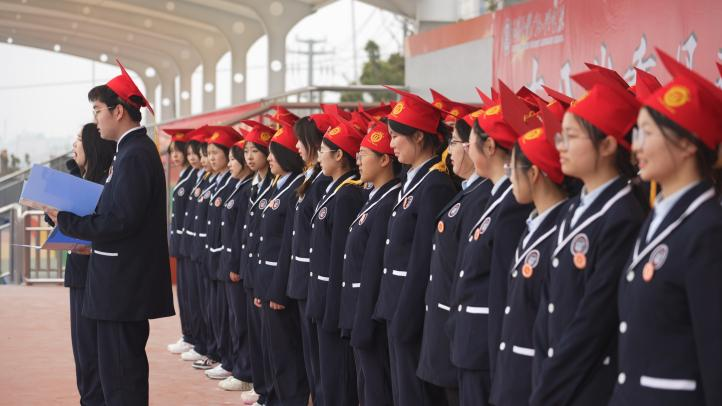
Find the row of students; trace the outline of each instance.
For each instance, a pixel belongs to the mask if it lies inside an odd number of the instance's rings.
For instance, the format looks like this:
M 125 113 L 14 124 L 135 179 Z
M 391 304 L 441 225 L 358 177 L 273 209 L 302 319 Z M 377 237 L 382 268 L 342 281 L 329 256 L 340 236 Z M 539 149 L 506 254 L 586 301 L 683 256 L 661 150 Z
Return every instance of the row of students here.
M 633 89 L 613 71 L 590 64 L 590 70 L 571 77 L 588 91 L 578 101 L 548 89 L 550 103 L 524 88 L 515 94 L 502 83 L 492 98 L 482 94 L 483 109 L 451 101 L 433 91 L 433 104 L 413 94 L 394 89 L 402 100 L 375 111 L 349 113 L 327 105 L 323 113 L 301 118 L 279 109 L 277 131 L 253 121 L 244 122 L 252 128 L 245 136 L 245 165 L 254 172 L 243 208 L 233 217 L 224 212 L 242 207 L 223 195 L 221 181 L 208 181 L 221 213 L 199 207 L 184 213 L 210 222 L 209 233 L 218 219 L 231 230 L 206 252 L 226 251 L 238 261 L 196 263 L 196 275 L 218 268 L 228 284 L 243 284 L 244 293 L 219 296 L 216 288 L 194 279 L 213 299 L 201 299 L 195 306 L 209 305 L 204 328 L 191 331 L 195 352 L 207 356 L 206 366 L 233 373 L 234 379 L 251 382 L 259 404 L 306 404 L 309 396 L 316 405 L 380 404 L 385 405 L 716 404 L 720 403 L 721 264 L 713 249 L 722 230 L 722 210 L 714 190 L 722 91 L 660 51 L 660 58 L 674 78 L 664 87 L 641 71 Z M 645 222 L 646 192 L 644 182 L 654 181 L 662 190 Z M 245 307 L 245 323 L 219 307 Z M 232 363 L 240 353 L 247 354 L 245 376 Z M 230 346 L 225 337 L 245 337 Z M 443 121 L 453 121 L 452 133 Z

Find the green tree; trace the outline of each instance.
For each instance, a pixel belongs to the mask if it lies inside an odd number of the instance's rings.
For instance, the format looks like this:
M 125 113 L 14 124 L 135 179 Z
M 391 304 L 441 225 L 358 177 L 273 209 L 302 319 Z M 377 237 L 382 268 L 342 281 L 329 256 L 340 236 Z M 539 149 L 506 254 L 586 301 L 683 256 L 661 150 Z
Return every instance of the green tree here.
M 364 48 L 367 54 L 367 61 L 364 65 L 359 81 L 364 85 L 376 85 L 380 84 L 395 85 L 404 85 L 404 73 L 405 59 L 400 53 L 392 53 L 387 60 L 381 59 L 379 46 L 374 41 L 369 40 Z M 363 92 L 344 92 L 341 97 L 341 101 L 363 101 Z M 375 93 L 369 94 L 375 102 L 386 101 L 390 100 L 394 97 L 389 93 Z

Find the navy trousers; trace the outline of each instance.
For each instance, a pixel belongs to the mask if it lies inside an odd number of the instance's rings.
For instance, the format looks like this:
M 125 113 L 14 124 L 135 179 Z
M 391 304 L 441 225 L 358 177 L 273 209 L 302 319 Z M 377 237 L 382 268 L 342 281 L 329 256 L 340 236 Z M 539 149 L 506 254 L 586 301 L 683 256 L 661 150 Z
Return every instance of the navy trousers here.
M 224 285 L 228 306 L 229 327 L 231 342 L 232 372 L 234 377 L 245 382 L 252 382 L 252 377 L 247 320 L 247 310 L 248 300 L 241 282 L 237 283 L 225 282 Z
M 485 406 L 489 405 L 490 389 L 490 372 L 488 371 L 463 369 L 459 367 L 458 371 L 459 375 L 459 402 L 460 406 Z
M 228 305 L 226 297 L 225 283 L 217 280 L 209 280 L 209 287 L 210 295 L 209 306 L 210 310 L 209 313 L 215 346 L 218 356 L 217 361 L 221 362 L 223 368 L 227 371 L 232 371 L 233 367 L 233 361 L 231 347 L 231 340 L 229 328 Z
M 97 320 L 97 336 L 98 370 L 106 406 L 148 406 L 148 379 L 149 369 L 145 348 L 149 334 L 149 325 L 148 320 L 127 322 Z
M 320 376 L 320 365 L 319 356 L 318 337 L 315 325 L 312 320 L 306 317 L 305 308 L 306 310 L 306 300 L 297 300 L 296 307 L 299 317 L 300 328 L 302 341 L 303 354 L 307 380 L 310 389 L 312 401 L 314 406 L 325 406 L 325 402 L 321 385 Z
M 354 353 L 356 365 L 359 398 L 361 405 L 388 406 L 393 406 L 393 400 L 387 338 L 385 324 L 379 324 L 376 328 L 372 343 L 367 347 L 354 347 Z
M 259 394 L 259 404 L 265 404 L 265 400 L 272 396 L 272 382 L 266 378 L 266 372 L 264 366 L 264 356 L 262 344 L 262 337 L 261 310 L 254 305 L 253 300 L 253 291 L 246 290 L 248 304 L 246 308 L 247 312 L 247 329 L 248 333 L 252 376 L 252 380 L 255 392 Z
M 325 405 L 353 406 L 358 405 L 358 398 L 355 366 L 353 356 L 353 352 L 348 339 L 342 338 L 340 330 L 328 331 L 316 324 L 316 329 L 318 337 L 320 369 L 320 380 L 324 397 Z
M 188 310 L 191 326 L 191 330 L 194 341 L 194 350 L 199 354 L 210 357 L 209 353 L 208 342 L 209 338 L 207 333 L 208 329 L 206 320 L 204 300 L 207 300 L 205 286 L 207 279 L 203 273 L 204 269 L 200 263 L 192 261 L 188 261 L 188 269 L 191 274 L 187 279 L 192 284 L 188 288 L 189 297 L 188 304 Z
M 100 406 L 105 404 L 102 388 L 98 371 L 97 321 L 82 316 L 82 307 L 85 288 L 69 288 L 70 308 L 71 340 L 76 372 L 76 382 L 80 396 L 80 405 L 85 406 Z
M 186 343 L 195 344 L 193 337 L 190 310 L 190 290 L 193 282 L 188 279 L 192 277 L 192 269 L 189 269 L 190 263 L 189 265 L 190 260 L 185 257 L 176 257 L 176 266 L 177 276 L 176 280 L 177 284 L 177 292 L 179 315 L 183 339 Z

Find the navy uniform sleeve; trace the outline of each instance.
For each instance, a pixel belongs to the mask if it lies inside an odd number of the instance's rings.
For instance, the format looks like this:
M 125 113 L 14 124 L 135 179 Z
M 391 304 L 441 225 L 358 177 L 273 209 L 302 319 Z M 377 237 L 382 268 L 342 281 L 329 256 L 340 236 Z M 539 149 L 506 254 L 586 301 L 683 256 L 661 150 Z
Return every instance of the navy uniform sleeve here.
M 372 219 L 372 224 L 369 230 L 369 235 L 362 261 L 361 280 L 361 286 L 357 300 L 357 305 L 352 329 L 351 342 L 354 347 L 365 347 L 371 345 L 374 335 L 376 321 L 372 319 L 381 283 L 381 270 L 383 266 L 383 258 L 388 225 L 388 218 L 390 214 L 390 208 L 384 208 L 382 213 L 381 207 L 374 215 L 379 217 Z
M 343 262 L 346 240 L 349 232 L 349 228 L 363 204 L 361 190 L 355 186 L 342 186 L 345 188 L 354 188 L 353 193 L 344 193 L 341 190 L 336 197 L 337 201 L 335 202 L 331 238 L 330 255 L 328 267 L 329 273 L 329 280 L 327 288 L 326 307 L 324 311 L 323 328 L 328 331 L 338 330 L 341 295 L 341 290 Z
M 452 184 L 446 181 L 442 181 L 428 187 L 419 198 L 420 205 L 411 246 L 407 271 L 407 276 L 399 296 L 398 305 L 391 324 L 391 334 L 399 340 L 405 342 L 419 339 L 422 334 L 425 304 L 424 299 L 430 271 L 430 267 L 433 235 L 435 231 L 437 215 L 455 194 Z
M 63 233 L 69 236 L 95 242 L 110 242 L 124 239 L 138 232 L 146 218 L 145 214 L 150 202 L 152 190 L 152 179 L 147 175 L 155 170 L 148 165 L 155 160 L 150 159 L 142 153 L 136 153 L 123 159 L 118 168 L 114 168 L 112 184 L 111 196 L 101 198 L 111 198 L 109 209 L 99 214 L 93 214 L 81 217 L 69 212 L 59 212 L 58 217 L 58 225 Z
M 289 300 L 286 293 L 291 262 L 292 233 L 293 229 L 296 198 L 292 198 L 287 201 L 286 215 L 284 221 L 282 239 L 278 259 L 278 263 L 274 271 L 272 280 L 267 293 L 268 298 L 274 302 L 286 306 Z
M 719 254 L 719 243 L 722 239 L 722 231 L 719 227 L 710 232 L 699 235 L 693 243 L 689 245 L 691 252 L 685 256 L 692 262 L 685 274 L 685 282 L 693 333 L 695 339 L 697 362 L 700 369 L 701 386 L 704 390 L 706 405 L 722 405 L 722 374 L 719 369 L 722 364 L 722 295 L 722 258 Z
M 620 217 L 604 227 L 597 241 L 599 255 L 594 266 L 594 270 L 586 281 L 584 296 L 581 300 L 572 320 L 554 348 L 554 356 L 546 359 L 542 362 L 539 379 L 530 400 L 531 405 L 569 404 L 591 366 L 615 338 L 617 329 L 617 288 L 621 272 L 630 254 L 639 229 L 639 221 L 613 213 L 606 213 L 608 218 Z
M 532 364 L 532 388 L 536 388 L 541 372 L 541 367 L 545 357 L 543 356 L 547 351 L 549 347 L 548 338 L 548 306 L 549 302 L 548 283 L 550 276 L 550 267 L 547 267 L 546 272 L 540 291 L 540 301 L 539 306 L 533 327 L 532 336 L 535 351 L 535 355 Z M 551 258 L 552 251 L 554 245 L 550 244 L 549 252 L 543 255 L 542 258 Z M 556 232 L 549 238 L 557 238 Z

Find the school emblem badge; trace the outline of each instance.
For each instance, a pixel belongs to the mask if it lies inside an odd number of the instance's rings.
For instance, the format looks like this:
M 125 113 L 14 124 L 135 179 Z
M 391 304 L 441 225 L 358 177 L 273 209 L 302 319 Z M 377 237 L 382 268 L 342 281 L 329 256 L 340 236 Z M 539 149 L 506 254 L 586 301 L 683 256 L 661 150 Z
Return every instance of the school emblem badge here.
M 229 208 L 229 210 L 233 208 L 234 204 L 234 200 L 230 200 L 225 204 L 227 205 L 225 205 L 228 210 Z
M 535 249 L 528 253 L 525 259 L 524 265 L 522 269 L 522 275 L 527 279 L 533 276 L 534 268 L 539 264 L 540 256 L 540 252 Z
M 661 268 L 666 261 L 668 255 L 669 249 L 666 244 L 661 244 L 654 249 L 650 255 L 649 260 L 645 265 L 643 269 L 642 275 L 645 282 L 649 282 L 653 279 L 655 272 Z
M 321 220 L 325 219 L 325 218 L 327 214 L 327 207 L 324 207 L 320 209 L 318 214 L 318 218 Z
M 576 268 L 580 269 L 580 270 L 585 268 L 587 264 L 587 259 L 586 255 L 589 249 L 589 239 L 583 232 L 573 238 L 570 246 L 570 250 L 573 257 L 573 262 Z
M 265 209 L 268 203 L 267 199 L 262 199 L 259 203 L 259 209 L 263 210 L 264 209 Z
M 490 217 L 486 217 L 488 218 L 484 219 L 479 228 L 480 234 L 484 234 L 487 230 L 491 222 L 491 218 Z
M 214 201 L 215 208 L 216 207 L 220 207 L 222 204 L 222 199 L 219 197 L 217 197 Z
M 409 196 L 405 198 L 402 205 L 403 209 L 408 209 L 412 203 L 413 201 L 413 196 Z
M 457 215 L 460 209 L 461 205 L 460 201 L 459 203 L 457 203 L 449 210 L 448 215 L 449 218 L 453 218 L 456 214 Z
M 368 213 L 363 213 L 360 217 L 358 223 L 360 225 L 362 225 L 364 223 L 368 216 Z
M 177 193 L 179 197 L 181 197 L 185 195 L 185 188 L 181 187 L 182 188 L 179 188 Z
M 273 199 L 271 203 L 271 208 L 272 210 L 276 210 L 280 205 L 280 199 Z

